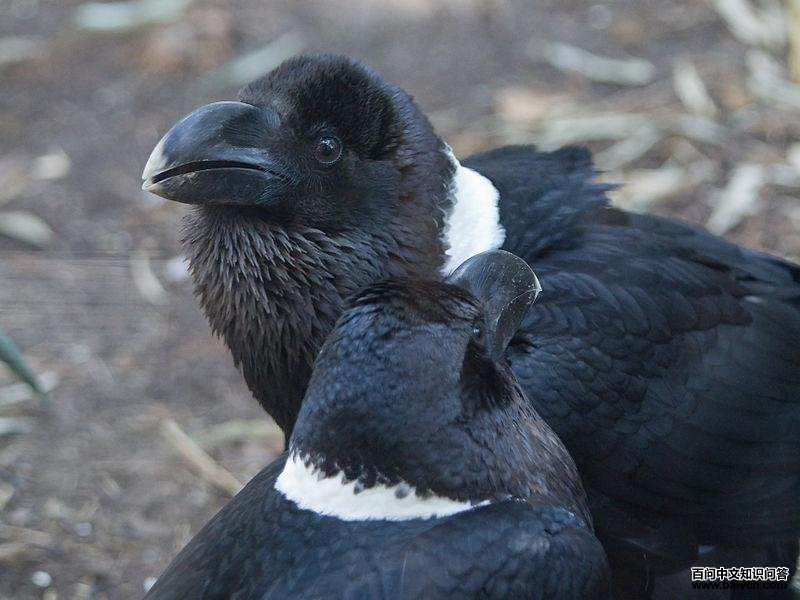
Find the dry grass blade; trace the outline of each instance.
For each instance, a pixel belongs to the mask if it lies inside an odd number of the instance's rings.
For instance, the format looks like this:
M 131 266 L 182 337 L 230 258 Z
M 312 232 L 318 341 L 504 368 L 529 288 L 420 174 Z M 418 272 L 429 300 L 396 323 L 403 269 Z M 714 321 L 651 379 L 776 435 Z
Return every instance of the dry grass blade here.
M 494 94 L 495 113 L 504 121 L 514 125 L 527 126 L 566 112 L 564 107 L 569 107 L 572 103 L 568 96 L 561 94 L 544 93 L 534 89 L 519 87 L 503 87 Z
M 714 0 L 714 5 L 730 31 L 740 41 L 750 45 L 763 46 L 775 49 L 781 48 L 786 43 L 786 30 L 782 8 L 778 2 L 772 1 L 764 3 L 759 10 L 746 0 Z
M 130 0 L 109 3 L 89 2 L 80 5 L 75 9 L 74 21 L 78 28 L 94 31 L 115 32 L 122 32 L 148 25 L 178 20 L 182 16 L 193 0 Z
M 800 143 L 795 143 L 788 149 L 787 154 L 787 162 L 800 172 Z
M 33 390 L 28 383 L 15 383 L 0 388 L 0 408 L 3 408 L 19 404 L 33 399 Z M 40 388 L 43 393 L 48 394 L 58 386 L 59 378 L 57 374 L 52 372 L 46 372 L 37 377 L 37 381 Z
M 52 240 L 54 233 L 47 223 L 37 216 L 27 211 L 7 211 L 0 213 L 0 234 L 39 248 L 46 248 Z
M 677 96 L 690 113 L 712 118 L 718 114 L 718 110 L 694 64 L 688 59 L 677 59 L 673 67 L 673 86 Z
M 17 197 L 25 188 L 29 179 L 27 157 L 11 155 L 0 158 L 0 206 Z
M 697 185 L 710 179 L 714 173 L 713 165 L 705 159 L 687 167 L 670 161 L 658 169 L 640 169 L 623 173 L 610 173 L 603 177 L 605 181 L 622 185 L 612 193 L 614 204 L 631 211 L 640 212 L 645 212 L 653 205 L 659 202 L 685 192 Z
M 792 80 L 796 83 L 800 83 L 800 0 L 787 0 L 787 12 L 789 35 L 789 66 Z
M 59 148 L 52 152 L 38 157 L 33 161 L 31 171 L 31 177 L 35 179 L 44 180 L 56 180 L 64 177 L 71 171 L 71 158 L 61 149 Z
M 595 164 L 602 170 L 615 170 L 635 161 L 642 157 L 663 139 L 663 132 L 657 127 L 649 124 L 628 138 L 621 141 L 600 152 L 595 155 Z
M 234 419 L 214 427 L 203 434 L 199 440 L 204 448 L 212 448 L 222 444 L 247 440 L 283 441 L 283 432 L 273 423 L 264 419 L 252 420 L 246 420 Z
M 762 99 L 775 104 L 787 106 L 796 109 L 800 109 L 800 85 L 787 81 L 783 75 L 781 65 L 764 52 L 754 51 L 748 55 L 749 78 L 748 83 L 749 90 Z
M 243 55 L 223 65 L 206 75 L 201 82 L 202 87 L 207 90 L 222 89 L 229 87 L 239 87 L 248 83 L 267 73 L 289 57 L 302 51 L 306 43 L 299 33 L 290 31 L 279 36 L 263 47 Z
M 197 475 L 218 489 L 231 496 L 236 494 L 244 486 L 234 476 L 215 461 L 187 434 L 179 426 L 175 421 L 169 418 L 164 418 L 161 422 L 161 430 L 162 434 L 183 459 L 184 458 Z
M 654 203 L 673 196 L 684 190 L 689 188 L 689 176 L 685 168 L 678 165 L 668 165 L 658 169 L 641 169 L 628 172 L 623 175 L 608 174 L 606 180 L 624 184 L 612 193 L 612 198 L 615 205 L 629 210 L 643 212 L 649 209 Z
M 7 563 L 16 562 L 30 554 L 33 548 L 29 545 L 18 542 L 8 542 L 0 544 L 0 563 Z
M 715 234 L 722 235 L 738 225 L 742 218 L 755 212 L 765 177 L 764 166 L 752 164 L 743 164 L 736 167 L 733 171 L 726 187 L 719 195 L 711 215 L 707 222 L 708 229 Z
M 550 119 L 543 123 L 544 127 L 537 137 L 537 143 L 545 148 L 554 148 L 559 146 L 589 141 L 614 140 L 626 139 L 650 126 L 652 119 L 637 113 L 607 113 L 594 115 Z
M 27 61 L 41 57 L 44 53 L 43 49 L 45 45 L 41 39 L 29 37 L 18 36 L 0 37 L 0 66 Z
M 49 533 L 22 527 L 6 525 L 0 522 L 0 538 L 11 541 L 47 549 L 54 549 L 57 545 L 57 540 Z
M 648 116 L 638 113 L 605 113 L 599 114 L 551 118 L 536 124 L 539 129 L 536 137 L 537 145 L 547 149 L 553 149 L 565 145 L 592 141 L 621 140 L 619 146 L 608 154 L 606 169 L 615 168 L 638 158 L 666 134 L 676 135 L 707 144 L 724 145 L 731 134 L 728 129 L 707 118 L 688 114 L 666 115 L 658 117 Z
M 639 86 L 649 84 L 655 78 L 655 66 L 647 60 L 637 58 L 617 59 L 597 55 L 580 48 L 560 43 L 550 44 L 545 53 L 546 58 L 551 65 L 561 70 L 580 74 L 592 80 L 629 86 Z
M 765 167 L 764 181 L 768 185 L 785 188 L 796 189 L 800 188 L 800 171 L 794 164 L 773 164 Z
M 131 256 L 130 263 L 131 277 L 135 286 L 141 295 L 150 303 L 156 305 L 163 305 L 168 303 L 168 294 L 154 273 L 151 267 L 149 256 L 145 251 L 140 250 L 135 252 Z
M 665 126 L 672 134 L 681 136 L 692 140 L 698 142 L 720 146 L 724 145 L 730 137 L 730 130 L 716 122 L 704 117 L 686 114 L 680 114 L 666 119 Z

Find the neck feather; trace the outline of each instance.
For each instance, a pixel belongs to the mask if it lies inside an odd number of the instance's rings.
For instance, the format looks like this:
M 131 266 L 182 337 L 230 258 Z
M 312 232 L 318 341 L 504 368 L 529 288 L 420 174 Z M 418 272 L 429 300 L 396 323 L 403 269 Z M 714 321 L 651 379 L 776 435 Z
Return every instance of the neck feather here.
M 359 244 L 345 237 L 333 239 L 314 229 L 291 229 L 266 223 L 250 214 L 225 207 L 205 207 L 187 216 L 184 241 L 197 296 L 214 332 L 225 340 L 251 391 L 289 438 L 319 346 L 340 314 L 345 298 L 373 279 L 380 278 L 391 248 L 386 244 Z
M 214 332 L 224 339 L 253 394 L 289 438 L 303 397 L 318 350 L 342 311 L 348 297 L 366 285 L 389 276 L 427 276 L 436 271 L 440 249 L 433 224 L 429 237 L 432 243 L 425 244 L 423 235 L 415 230 L 394 230 L 391 223 L 372 233 L 355 232 L 331 236 L 317 229 L 294 226 L 284 226 L 262 220 L 254 211 L 218 206 L 204 206 L 189 214 L 185 223 L 184 242 L 197 296 Z M 396 221 L 404 222 L 402 214 Z
M 505 240 L 506 233 L 500 222 L 498 209 L 499 193 L 492 183 L 485 177 L 473 170 L 462 166 L 448 148 L 450 156 L 455 168 L 450 189 L 451 204 L 445 218 L 442 236 L 445 250 L 445 261 L 441 271 L 444 276 L 448 275 L 467 259 L 482 252 L 500 248 Z
M 348 481 L 341 471 L 327 476 L 308 459 L 293 452 L 287 460 L 285 467 L 276 481 L 275 489 L 302 509 L 347 521 L 374 520 L 401 521 L 405 520 L 438 518 L 466 511 L 488 503 L 487 501 L 475 503 L 456 500 L 431 494 L 420 495 L 414 487 L 404 482 L 389 486 L 377 482 L 371 487 L 365 487 L 356 480 Z

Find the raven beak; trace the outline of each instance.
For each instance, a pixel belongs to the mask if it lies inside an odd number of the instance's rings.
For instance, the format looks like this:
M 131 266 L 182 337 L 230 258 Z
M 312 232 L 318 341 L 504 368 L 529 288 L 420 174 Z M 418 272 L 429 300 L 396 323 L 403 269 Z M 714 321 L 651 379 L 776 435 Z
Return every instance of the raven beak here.
M 528 311 L 542 289 L 537 277 L 528 264 L 522 259 L 511 253 L 500 250 L 494 250 L 475 255 L 460 265 L 446 280 L 450 283 L 463 287 L 474 295 L 484 306 L 487 328 L 485 334 L 488 352 L 493 359 L 497 360 L 502 357 L 509 343 L 521 325 Z
M 264 147 L 276 128 L 274 115 L 251 105 L 238 102 L 217 102 L 199 108 L 185 117 L 172 127 L 154 148 L 144 169 L 142 189 L 174 201 L 191 204 L 206 204 L 265 205 L 277 199 L 286 188 L 288 179 L 284 168 L 277 164 Z

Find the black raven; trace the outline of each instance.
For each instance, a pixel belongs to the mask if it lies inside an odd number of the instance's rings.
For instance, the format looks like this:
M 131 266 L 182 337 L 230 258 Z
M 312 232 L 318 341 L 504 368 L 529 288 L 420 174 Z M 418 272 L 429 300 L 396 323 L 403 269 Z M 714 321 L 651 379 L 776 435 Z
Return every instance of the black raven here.
M 316 354 L 350 293 L 381 277 L 446 274 L 471 255 L 498 247 L 516 253 L 535 267 L 543 282 L 542 300 L 508 348 L 507 357 L 533 405 L 559 435 L 575 459 L 588 492 L 597 529 L 614 565 L 635 564 L 633 587 L 647 587 L 650 575 L 691 565 L 701 545 L 795 543 L 800 526 L 800 267 L 735 245 L 674 219 L 631 214 L 610 207 L 586 149 L 571 147 L 547 153 L 530 146 L 509 146 L 458 162 L 407 93 L 347 58 L 327 56 L 295 57 L 240 92 L 239 102 L 214 103 L 190 114 L 161 139 L 145 169 L 145 188 L 173 200 L 197 205 L 187 219 L 185 240 L 199 299 L 215 331 L 224 337 L 254 394 L 287 434 L 291 432 Z
M 536 295 L 538 281 L 523 260 L 497 250 L 471 258 L 451 279 L 451 284 L 393 279 L 372 285 L 355 296 L 320 351 L 287 453 L 265 469 L 184 548 L 146 596 L 148 600 L 363 598 L 609 599 L 611 577 L 602 547 L 592 533 L 586 499 L 574 463 L 559 440 L 525 398 L 502 354 Z

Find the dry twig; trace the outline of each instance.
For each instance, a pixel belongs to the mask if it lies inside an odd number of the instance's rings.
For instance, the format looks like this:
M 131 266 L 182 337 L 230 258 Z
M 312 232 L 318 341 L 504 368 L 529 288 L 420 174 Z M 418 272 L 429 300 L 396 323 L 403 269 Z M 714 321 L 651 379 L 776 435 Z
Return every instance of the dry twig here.
M 283 432 L 273 423 L 264 419 L 248 420 L 234 419 L 221 424 L 210 429 L 201 436 L 200 443 L 207 448 L 212 448 L 225 443 L 249 440 L 283 441 Z
M 131 255 L 130 261 L 131 277 L 137 289 L 144 298 L 153 305 L 163 305 L 168 303 L 168 294 L 152 270 L 148 253 L 143 250 L 138 250 Z
M 560 70 L 581 74 L 591 80 L 629 86 L 639 86 L 649 84 L 655 78 L 655 68 L 653 64 L 646 60 L 638 58 L 616 59 L 597 55 L 580 48 L 560 43 L 549 44 L 545 56 L 549 63 Z
M 239 87 L 256 79 L 271 70 L 289 57 L 302 51 L 305 45 L 305 41 L 297 31 L 289 31 L 279 36 L 266 45 L 253 51 L 238 57 L 214 70 L 205 76 L 201 82 L 204 89 L 223 89 L 227 87 Z
M 0 213 L 0 234 L 17 240 L 39 248 L 46 248 L 50 243 L 54 235 L 53 231 L 46 222 L 36 215 L 28 211 L 7 211 Z
M 172 418 L 164 418 L 161 422 L 161 430 L 162 434 L 176 451 L 185 459 L 198 476 L 225 493 L 235 495 L 244 486 L 230 472 L 220 465 L 186 434 Z
M 781 65 L 765 52 L 753 51 L 748 56 L 748 63 L 749 71 L 748 86 L 751 92 L 766 101 L 779 105 L 787 106 L 796 109 L 800 109 L 800 85 L 787 81 L 783 75 Z
M 754 164 L 741 164 L 734 169 L 726 187 L 720 194 L 707 223 L 708 229 L 718 235 L 724 234 L 739 224 L 743 217 L 755 212 L 761 189 L 764 183 L 765 174 L 763 166 Z
M 678 97 L 689 112 L 699 115 L 712 118 L 718 114 L 718 110 L 694 64 L 688 59 L 684 58 L 676 61 L 673 67 L 673 86 Z
M 80 5 L 75 9 L 74 22 L 80 29 L 105 32 L 122 32 L 150 25 L 178 20 L 185 12 L 193 0 L 125 0 L 110 3 L 88 2 Z
M 786 43 L 786 30 L 783 12 L 779 2 L 772 0 L 762 4 L 761 8 L 756 8 L 746 0 L 715 0 L 714 5 L 733 35 L 743 43 L 777 49 L 781 48 Z

